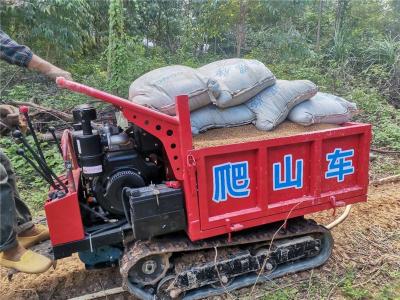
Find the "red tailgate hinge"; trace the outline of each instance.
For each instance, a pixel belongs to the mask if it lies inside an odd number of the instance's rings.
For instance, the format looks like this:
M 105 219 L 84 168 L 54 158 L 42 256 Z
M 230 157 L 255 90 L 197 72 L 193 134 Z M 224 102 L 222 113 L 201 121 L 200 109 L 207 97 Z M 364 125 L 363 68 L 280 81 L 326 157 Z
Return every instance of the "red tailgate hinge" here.
M 342 201 L 337 201 L 335 196 L 331 196 L 330 198 L 332 207 L 333 207 L 333 211 L 332 215 L 335 216 L 336 212 L 336 207 L 342 207 L 346 205 L 346 203 Z

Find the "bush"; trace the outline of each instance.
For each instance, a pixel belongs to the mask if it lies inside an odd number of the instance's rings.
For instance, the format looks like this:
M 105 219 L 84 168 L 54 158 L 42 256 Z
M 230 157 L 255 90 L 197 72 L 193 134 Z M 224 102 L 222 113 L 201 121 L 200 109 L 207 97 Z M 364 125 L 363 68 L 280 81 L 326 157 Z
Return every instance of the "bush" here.
M 385 147 L 397 150 L 400 150 L 400 112 L 390 105 L 387 102 L 382 96 L 380 96 L 376 89 L 370 88 L 371 89 L 361 88 L 355 88 L 347 97 L 348 99 L 356 102 L 361 113 L 354 120 L 370 123 L 373 125 L 373 142 L 376 146 Z

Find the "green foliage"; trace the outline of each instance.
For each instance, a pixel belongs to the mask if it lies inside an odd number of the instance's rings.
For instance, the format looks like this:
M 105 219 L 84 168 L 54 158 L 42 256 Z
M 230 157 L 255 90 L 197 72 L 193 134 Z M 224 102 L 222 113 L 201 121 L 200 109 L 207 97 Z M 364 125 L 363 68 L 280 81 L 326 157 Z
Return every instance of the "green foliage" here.
M 308 47 L 307 39 L 293 26 L 277 30 L 269 28 L 259 28 L 255 31 L 248 32 L 248 44 L 250 49 L 252 49 L 247 56 L 250 56 L 268 62 L 268 64 L 274 63 L 278 63 L 282 61 L 289 62 L 297 61 L 300 59 L 307 59 L 311 58 L 315 55 L 313 50 Z
M 44 0 L 38 1 L 31 0 L 27 1 L 18 1 L 18 4 L 0 5 L 0 17 L 3 28 L 14 38 L 29 45 L 43 56 L 56 58 L 65 57 L 67 55 L 78 55 L 92 48 L 95 44 L 94 12 L 92 5 L 96 5 L 96 1 L 74 0 Z
M 362 65 L 371 59 L 381 64 L 393 65 L 400 29 L 398 20 L 400 16 L 398 1 L 384 1 L 370 0 L 359 4 L 353 0 L 323 1 L 321 15 L 319 13 L 319 1 L 314 1 L 214 0 L 199 1 L 161 0 L 150 1 L 140 0 L 125 1 L 113 0 L 92 1 L 88 0 L 43 0 L 39 1 L 27 0 L 14 5 L 4 5 L 0 7 L 0 16 L 2 28 L 18 40 L 26 43 L 46 57 L 64 58 L 73 56 L 90 57 L 98 49 L 102 50 L 109 49 L 108 53 L 125 55 L 123 50 L 126 37 L 146 46 L 146 55 L 152 55 L 151 43 L 161 48 L 163 55 L 174 54 L 182 50 L 195 56 L 201 55 L 203 44 L 208 44 L 210 53 L 226 56 L 234 55 L 241 2 L 246 8 L 245 54 L 251 53 L 263 56 L 269 61 L 273 59 L 296 60 L 306 57 L 313 57 L 314 44 L 316 39 L 316 26 L 320 23 L 321 41 L 321 52 L 325 54 L 325 59 L 340 61 L 350 60 Z
M 384 285 L 380 289 L 377 296 L 374 298 L 379 299 L 386 300 L 399 299 L 400 291 L 400 269 L 398 268 L 393 268 L 395 269 L 386 270 L 387 274 L 390 279 L 390 283 L 388 283 Z M 398 240 L 400 236 L 398 236 L 397 239 Z
M 385 66 L 391 69 L 400 59 L 400 41 L 395 38 L 386 37 L 382 40 L 374 40 L 372 44 L 368 47 L 366 51 L 367 61 L 368 64 L 376 64 Z
M 356 102 L 361 112 L 356 118 L 357 120 L 373 124 L 373 141 L 376 146 L 389 146 L 390 148 L 400 150 L 400 112 L 388 104 L 378 93 L 376 89 L 366 89 L 356 88 L 350 93 L 348 98 Z
M 139 35 L 145 40 L 145 44 L 151 41 L 158 46 L 162 47 L 174 52 L 178 49 L 179 40 L 178 39 L 183 29 L 183 24 L 184 18 L 182 18 L 184 2 L 179 0 L 172 0 L 166 1 L 162 0 L 142 1 L 135 0 L 126 3 L 128 19 L 132 22 L 129 22 L 128 29 L 135 35 Z
M 385 285 L 376 298 L 376 299 L 385 300 L 389 300 L 397 299 L 399 298 L 395 298 L 399 296 L 400 289 L 400 285 L 398 282 L 397 286 L 398 284 L 397 290 L 395 289 L 397 288 L 392 285 L 393 284 Z
M 8 97 L 13 98 L 13 99 L 23 101 L 27 99 L 30 95 L 31 90 L 29 89 L 27 85 L 15 85 L 9 90 L 8 91 Z
M 343 29 L 341 30 L 335 30 L 333 41 L 333 44 L 329 52 L 330 57 L 334 59 L 335 61 L 343 63 L 349 55 L 349 45 L 346 40 L 346 36 L 344 31 Z
M 121 83 L 122 78 L 123 74 L 126 74 L 126 60 L 128 59 L 127 44 L 127 38 L 125 34 L 124 25 L 123 3 L 122 0 L 111 0 L 109 8 L 109 42 L 107 50 L 107 68 L 108 78 L 112 83 L 112 89 L 118 92 L 118 87 Z

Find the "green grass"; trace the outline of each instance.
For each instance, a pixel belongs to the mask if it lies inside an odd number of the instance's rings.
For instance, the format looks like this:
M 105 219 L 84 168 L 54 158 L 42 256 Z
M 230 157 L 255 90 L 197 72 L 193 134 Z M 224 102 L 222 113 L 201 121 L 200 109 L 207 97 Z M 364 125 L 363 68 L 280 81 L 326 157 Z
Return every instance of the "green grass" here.
M 283 288 L 285 289 L 278 290 L 270 293 L 266 293 L 266 295 L 261 299 L 268 300 L 292 300 L 297 299 L 298 289 L 294 288 Z
M 355 274 L 351 271 L 346 274 L 345 279 L 341 285 L 340 284 L 340 288 L 344 296 L 348 299 L 360 300 L 370 298 L 370 292 L 367 290 L 361 287 L 355 287 L 355 282 L 354 284 L 355 278 Z
M 375 298 L 377 299 L 384 300 L 399 300 L 400 298 L 400 269 L 396 270 L 387 270 L 386 274 L 390 280 L 390 282 L 384 284 L 379 290 L 376 294 Z
M 379 147 L 385 147 L 396 150 L 400 150 L 400 110 L 395 109 L 394 107 L 387 103 L 383 97 L 379 95 L 376 89 L 368 88 L 356 88 L 349 94 L 348 99 L 356 102 L 360 111 L 359 115 L 354 119 L 364 122 L 371 123 L 373 126 L 373 144 Z
M 269 283 L 265 283 L 261 286 L 265 291 L 261 293 L 259 289 L 254 295 L 258 295 L 257 299 L 272 300 L 290 300 L 313 299 L 337 299 L 360 300 L 396 300 L 400 299 L 400 273 L 395 270 L 386 270 L 383 268 L 380 276 L 369 282 L 365 283 L 369 278 L 368 274 L 363 271 L 351 269 L 343 270 L 340 275 L 333 272 L 324 272 L 319 269 L 314 270 L 311 280 L 306 279 L 298 281 L 298 278 L 289 276 L 277 279 Z M 249 300 L 248 293 L 238 299 Z M 384 282 L 384 284 L 379 283 Z

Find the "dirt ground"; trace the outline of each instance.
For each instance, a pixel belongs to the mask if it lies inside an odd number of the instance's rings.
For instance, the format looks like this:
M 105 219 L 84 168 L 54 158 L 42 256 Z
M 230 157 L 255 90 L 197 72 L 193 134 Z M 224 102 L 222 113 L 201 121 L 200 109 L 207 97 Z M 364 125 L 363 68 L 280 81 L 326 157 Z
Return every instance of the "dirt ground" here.
M 232 294 L 221 297 L 228 299 L 400 299 L 400 182 L 375 187 L 370 185 L 368 202 L 354 205 L 350 216 L 344 223 L 333 229 L 335 244 L 333 255 L 325 265 L 317 269 L 287 276 L 270 283 L 258 285 L 250 295 L 251 288 L 243 289 Z M 84 265 L 74 256 L 59 261 L 56 270 L 52 269 L 43 274 L 37 275 L 16 274 L 10 283 L 7 278 L 5 269 L 0 269 L 1 299 L 65 299 L 118 286 L 120 282 L 117 268 L 98 271 L 84 271 Z M 313 216 L 320 224 L 328 224 L 335 218 L 330 210 Z M 107 299 L 134 299 L 125 293 Z M 337 214 L 341 213 L 340 209 Z

